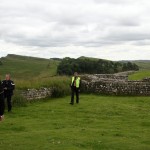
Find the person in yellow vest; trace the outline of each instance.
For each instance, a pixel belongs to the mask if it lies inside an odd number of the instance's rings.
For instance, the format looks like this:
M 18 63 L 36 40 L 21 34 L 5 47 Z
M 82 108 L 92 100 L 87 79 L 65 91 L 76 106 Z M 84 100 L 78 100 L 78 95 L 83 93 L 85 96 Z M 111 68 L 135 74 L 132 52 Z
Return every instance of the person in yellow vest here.
M 74 103 L 74 94 L 76 94 L 76 103 L 79 103 L 79 95 L 80 89 L 81 81 L 80 77 L 79 77 L 77 72 L 75 72 L 73 78 L 72 76 L 71 87 L 71 100 L 70 104 L 73 105 Z

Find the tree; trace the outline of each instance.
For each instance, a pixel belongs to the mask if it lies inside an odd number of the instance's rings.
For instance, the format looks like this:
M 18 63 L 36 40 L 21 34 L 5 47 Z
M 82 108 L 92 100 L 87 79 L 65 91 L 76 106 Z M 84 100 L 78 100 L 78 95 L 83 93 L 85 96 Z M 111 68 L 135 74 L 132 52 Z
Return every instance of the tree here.
M 138 70 L 138 66 L 137 65 L 130 62 L 124 63 L 120 62 L 116 62 L 110 61 L 99 59 L 93 60 L 95 59 L 85 58 L 87 57 L 80 59 L 81 58 L 76 59 L 67 57 L 63 59 L 62 60 L 59 65 L 57 69 L 57 73 L 61 75 L 71 75 L 75 72 L 78 72 L 84 74 L 86 73 L 91 74 L 110 74 L 119 72 L 124 71 L 134 70 Z

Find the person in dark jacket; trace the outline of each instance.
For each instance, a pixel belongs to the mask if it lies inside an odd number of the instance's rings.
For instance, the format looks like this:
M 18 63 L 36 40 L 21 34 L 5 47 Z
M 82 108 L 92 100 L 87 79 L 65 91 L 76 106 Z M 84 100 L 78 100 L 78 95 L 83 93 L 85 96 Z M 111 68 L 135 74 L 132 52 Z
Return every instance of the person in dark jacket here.
M 9 113 L 12 109 L 12 103 L 11 99 L 13 94 L 13 90 L 15 89 L 15 85 L 13 81 L 11 80 L 10 79 L 10 75 L 8 74 L 6 74 L 6 79 L 2 81 L 2 82 L 4 89 L 4 98 L 7 99 L 8 111 Z
M 4 117 L 4 90 L 3 85 L 0 79 L 0 121 L 2 121 Z
M 72 76 L 71 87 L 71 100 L 70 104 L 72 104 L 73 106 L 74 102 L 74 94 L 76 94 L 76 103 L 79 103 L 79 95 L 81 82 L 80 77 L 79 77 L 77 72 L 75 72 L 73 78 Z

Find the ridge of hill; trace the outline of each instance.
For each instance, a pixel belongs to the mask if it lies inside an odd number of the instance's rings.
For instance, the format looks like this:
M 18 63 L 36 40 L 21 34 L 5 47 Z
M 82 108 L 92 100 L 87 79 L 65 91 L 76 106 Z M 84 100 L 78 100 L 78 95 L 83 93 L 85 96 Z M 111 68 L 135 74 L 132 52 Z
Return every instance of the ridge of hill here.
M 36 57 L 30 56 L 26 56 L 13 54 L 8 54 L 6 57 L 6 58 L 15 59 L 28 60 L 28 59 L 37 60 L 41 60 L 42 61 L 43 60 L 44 61 L 49 59 Z M 5 57 L 4 56 L 4 58 L 5 58 Z

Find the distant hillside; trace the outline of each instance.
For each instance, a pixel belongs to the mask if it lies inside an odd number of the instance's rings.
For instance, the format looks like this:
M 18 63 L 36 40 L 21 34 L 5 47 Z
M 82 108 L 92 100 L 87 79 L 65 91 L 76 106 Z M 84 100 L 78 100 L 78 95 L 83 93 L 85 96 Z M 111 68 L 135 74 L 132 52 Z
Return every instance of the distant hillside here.
M 140 80 L 146 77 L 150 77 L 150 60 L 137 60 L 135 61 L 131 61 L 133 62 L 139 66 L 140 71 L 133 74 L 129 76 L 129 79 L 132 80 Z
M 50 58 L 51 60 L 55 60 L 60 61 L 63 59 L 59 58 Z
M 140 70 L 150 70 L 150 60 L 144 60 L 146 61 L 142 60 L 137 60 L 139 61 L 133 61 L 134 63 L 138 65 Z
M 8 60 L 8 58 L 11 59 L 16 60 L 14 59 L 21 60 L 30 60 L 35 61 L 33 60 L 39 61 L 43 61 L 48 60 L 48 59 L 36 57 L 29 56 L 25 56 L 12 54 L 8 54 L 6 57 Z
M 129 61 L 138 65 L 140 70 L 150 70 L 150 60 L 124 60 L 119 62 L 125 62 Z
M 39 77 L 44 77 L 56 75 L 57 67 L 59 63 L 59 61 L 48 59 L 39 58 L 33 57 L 23 56 L 10 54 L 5 57 L 2 57 L 0 60 L 1 61 L 3 65 L 0 65 L 0 75 L 1 75 L 3 79 L 6 73 L 10 73 L 13 77 L 13 78 L 20 79 L 29 79 Z
M 56 75 L 57 73 L 62 74 L 71 74 L 75 71 L 77 71 L 83 73 L 111 73 L 129 70 L 136 68 L 138 71 L 138 67 L 132 64 L 134 63 L 139 66 L 140 71 L 145 71 L 150 70 L 150 61 L 148 60 L 142 60 L 132 61 L 133 63 L 122 62 L 118 62 L 101 59 L 89 57 L 83 57 L 85 56 L 80 57 L 77 59 L 73 59 L 68 57 L 63 59 L 57 58 L 46 59 L 42 58 L 33 57 L 27 56 L 23 56 L 11 54 L 10 54 L 5 57 L 0 58 L 0 75 L 2 79 L 6 73 L 10 73 L 14 79 L 26 79 L 39 78 L 43 78 Z M 143 74 L 147 75 L 147 72 L 143 72 Z

